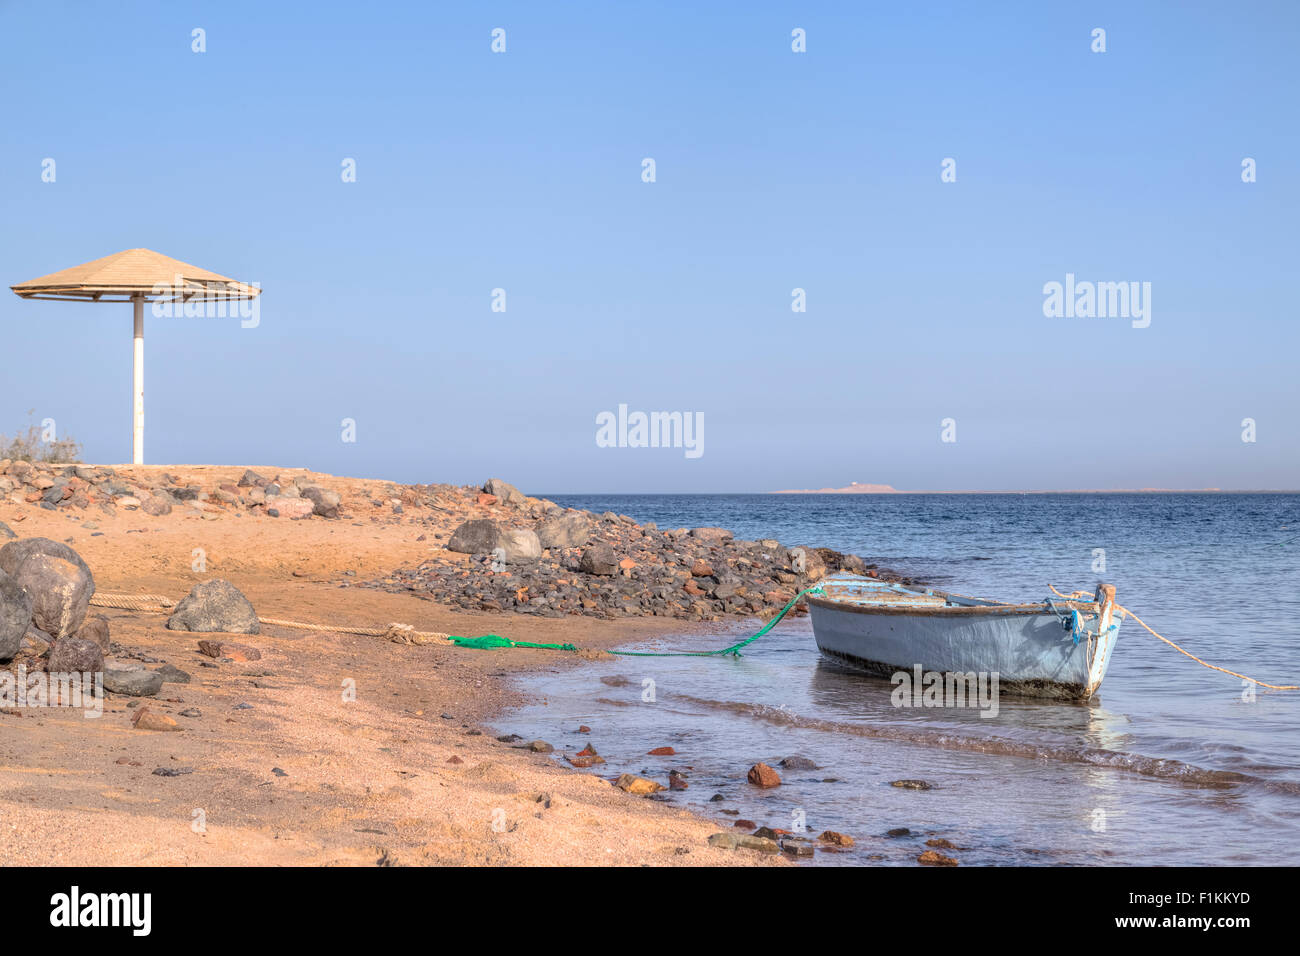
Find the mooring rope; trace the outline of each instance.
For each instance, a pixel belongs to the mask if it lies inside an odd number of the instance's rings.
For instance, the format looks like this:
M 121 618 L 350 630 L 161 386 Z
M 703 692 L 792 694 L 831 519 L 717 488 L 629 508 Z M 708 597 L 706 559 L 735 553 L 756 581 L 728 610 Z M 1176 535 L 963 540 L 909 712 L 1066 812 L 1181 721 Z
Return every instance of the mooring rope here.
M 449 641 L 452 636 L 441 632 L 418 631 L 411 625 L 395 622 L 383 627 L 364 627 L 345 625 L 326 625 L 271 618 L 259 618 L 260 624 L 319 632 L 345 633 L 384 638 L 395 643 L 418 645 Z M 133 595 L 109 592 L 97 592 L 90 600 L 91 605 L 119 609 L 162 612 L 170 610 L 176 606 L 175 602 L 164 596 L 148 594 Z
M 581 649 L 572 644 L 547 644 L 512 640 L 492 634 L 469 638 L 438 632 L 417 631 L 413 626 L 395 622 L 383 627 L 369 627 L 317 624 L 270 618 L 259 618 L 260 624 L 319 632 L 345 633 L 384 638 L 395 643 L 421 645 L 437 642 L 482 649 L 505 647 L 517 647 L 560 650 L 577 652 Z M 613 651 L 609 653 L 621 656 L 740 656 L 739 650 L 766 634 L 787 615 L 804 595 L 810 593 L 824 593 L 820 587 L 814 586 L 798 592 L 779 613 L 751 637 L 721 650 L 661 652 Z M 167 611 L 177 603 L 163 596 L 146 594 L 136 595 L 98 591 L 91 599 L 91 605 L 141 611 Z
M 1221 672 L 1272 690 L 1300 690 L 1300 685 L 1274 685 L 1207 662 L 1159 634 L 1132 611 L 1115 602 L 1114 608 L 1127 617 L 1130 617 L 1155 637 L 1204 667 Z M 1069 595 L 1064 594 L 1049 583 L 1048 587 L 1060 597 L 1066 600 L 1092 600 L 1093 596 L 1083 591 L 1076 591 Z

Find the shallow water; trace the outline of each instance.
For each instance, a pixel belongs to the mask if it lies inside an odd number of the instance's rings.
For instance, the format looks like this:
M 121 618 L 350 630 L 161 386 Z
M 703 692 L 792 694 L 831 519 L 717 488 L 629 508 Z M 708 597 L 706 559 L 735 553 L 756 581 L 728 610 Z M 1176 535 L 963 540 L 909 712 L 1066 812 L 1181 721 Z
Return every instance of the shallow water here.
M 738 658 L 625 658 L 531 676 L 524 688 L 545 698 L 501 720 L 501 729 L 544 739 L 572 753 L 590 741 L 610 763 L 601 770 L 637 772 L 664 782 L 670 767 L 686 772 L 691 788 L 664 797 L 731 823 L 723 808 L 770 827 L 845 831 L 859 840 L 853 851 L 817 854 L 820 863 L 913 862 L 928 838 L 941 837 L 964 849 L 950 852 L 966 864 L 1018 863 L 1119 864 L 1294 863 L 1300 821 L 1300 692 L 1244 694 L 1241 681 L 1190 661 L 1127 621 L 1101 694 L 1087 705 L 1002 698 L 996 718 L 982 718 L 975 709 L 893 707 L 889 682 L 863 676 L 820 658 L 807 617 L 787 619 Z M 1208 661 L 1275 683 L 1300 683 L 1300 496 L 1296 495 L 1157 495 L 751 496 L 552 496 L 565 505 L 624 513 L 667 527 L 721 524 L 745 538 L 777 537 L 787 544 L 818 544 L 856 553 L 952 590 L 1002 599 L 1042 600 L 1050 582 L 1062 590 L 1089 589 L 1101 578 L 1117 585 L 1118 599 L 1163 634 Z M 784 786 L 764 792 L 745 783 L 744 772 L 757 759 L 772 763 L 789 754 L 807 755 L 821 770 L 781 772 Z M 718 632 L 687 628 L 661 648 L 718 648 L 758 627 L 750 622 Z M 925 779 L 933 788 L 922 792 L 889 786 L 901 778 Z M 647 757 L 646 751 L 668 744 L 678 751 L 672 758 Z M 1096 548 L 1105 548 L 1106 573 L 1093 572 Z M 884 837 L 895 827 L 910 828 L 910 837 Z

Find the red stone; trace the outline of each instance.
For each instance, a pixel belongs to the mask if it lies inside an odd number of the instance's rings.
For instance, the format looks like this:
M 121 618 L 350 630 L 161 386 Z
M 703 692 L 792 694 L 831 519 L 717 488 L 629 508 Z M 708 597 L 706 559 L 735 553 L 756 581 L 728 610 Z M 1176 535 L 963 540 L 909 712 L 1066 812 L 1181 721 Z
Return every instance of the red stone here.
M 767 764 L 760 762 L 751 767 L 747 776 L 748 782 L 762 788 L 773 788 L 781 785 L 781 779 L 775 770 Z
M 648 752 L 648 755 L 657 756 L 671 756 L 677 754 L 674 748 L 670 746 L 664 746 L 662 747 L 654 748 Z

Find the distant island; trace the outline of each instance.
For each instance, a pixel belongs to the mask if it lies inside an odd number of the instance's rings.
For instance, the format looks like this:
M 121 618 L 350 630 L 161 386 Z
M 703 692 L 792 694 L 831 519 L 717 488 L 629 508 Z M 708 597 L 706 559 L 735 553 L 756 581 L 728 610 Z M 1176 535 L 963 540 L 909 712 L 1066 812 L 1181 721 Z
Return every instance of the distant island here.
M 1296 493 L 1289 491 L 1274 489 L 1231 489 L 1211 488 L 1189 489 L 1157 488 L 1113 489 L 1061 489 L 1049 490 L 1021 489 L 999 490 L 941 490 L 903 491 L 886 484 L 859 483 L 855 481 L 846 486 L 837 488 L 828 487 L 817 489 L 788 489 L 770 492 L 770 494 L 1001 494 L 1199 494 L 1211 493 L 1232 494 L 1267 493 Z
M 854 481 L 847 486 L 838 488 L 805 489 L 799 490 L 784 490 L 771 492 L 775 494 L 897 494 L 901 492 L 889 485 L 883 484 L 865 484 Z

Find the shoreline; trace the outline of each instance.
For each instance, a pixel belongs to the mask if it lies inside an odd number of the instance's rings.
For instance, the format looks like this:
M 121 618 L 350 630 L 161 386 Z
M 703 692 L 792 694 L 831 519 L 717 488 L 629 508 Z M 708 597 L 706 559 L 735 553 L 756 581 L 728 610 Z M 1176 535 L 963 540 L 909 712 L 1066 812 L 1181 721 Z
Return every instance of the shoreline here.
M 217 661 L 198 653 L 198 640 L 212 635 L 166 630 L 165 614 L 91 607 L 109 621 L 113 654 L 157 668 L 164 661 L 190 674 L 190 683 L 167 683 L 154 698 L 108 695 L 97 720 L 63 708 L 2 709 L 6 753 L 0 759 L 0 805 L 12 828 L 3 861 L 9 865 L 784 865 L 779 855 L 710 847 L 708 838 L 728 825 L 671 803 L 623 793 L 601 776 L 496 740 L 488 730 L 526 699 L 513 678 L 534 671 L 584 665 L 583 656 L 546 650 L 459 648 L 443 643 L 414 646 L 361 635 L 264 627 L 259 635 L 227 635 L 262 652 L 259 661 Z M 519 641 L 579 643 L 590 656 L 612 646 L 684 631 L 703 636 L 716 629 L 668 617 L 599 618 L 467 612 L 414 593 L 339 586 L 339 575 L 381 573 L 428 555 L 427 529 L 394 519 L 354 526 L 342 520 L 257 518 L 235 511 L 145 515 L 141 511 L 47 508 L 0 499 L 0 520 L 23 538 L 45 537 L 71 545 L 93 569 L 98 592 L 155 593 L 179 600 L 199 579 L 222 577 L 246 594 L 260 616 L 324 624 L 375 626 L 394 620 L 424 630 L 474 634 L 503 631 Z M 180 727 L 172 732 L 136 729 L 130 718 L 143 706 Z M 30 643 L 8 666 L 39 661 Z M 363 482 L 319 476 L 350 493 Z M 192 571 L 195 548 L 205 551 L 206 572 Z M 343 699 L 350 682 L 356 699 Z

